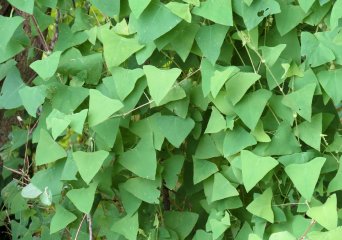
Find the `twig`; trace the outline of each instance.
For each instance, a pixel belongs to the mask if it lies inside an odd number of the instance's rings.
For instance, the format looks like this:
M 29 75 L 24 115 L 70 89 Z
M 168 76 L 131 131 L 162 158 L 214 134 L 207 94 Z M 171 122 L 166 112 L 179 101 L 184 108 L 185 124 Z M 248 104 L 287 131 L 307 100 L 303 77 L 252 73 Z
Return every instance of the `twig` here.
M 299 240 L 305 240 L 306 236 L 309 232 L 313 226 L 316 222 L 315 220 L 312 220 L 310 224 L 307 228 L 303 234 L 300 238 Z
M 84 220 L 85 220 L 85 219 L 87 215 L 88 214 L 84 214 L 84 215 L 80 223 L 75 236 L 74 240 L 77 240 L 80 230 Z
M 92 225 L 92 219 L 90 214 L 85 215 L 87 216 L 88 225 L 89 235 L 89 240 L 93 240 L 93 236 Z
M 44 36 L 40 29 L 37 21 L 34 15 L 30 15 L 32 20 L 33 20 L 33 22 L 38 32 L 40 40 L 43 46 L 45 51 L 48 52 L 50 51 L 49 47 L 45 40 Z
M 109 118 L 120 117 L 124 117 L 135 111 L 148 105 L 154 102 L 154 100 L 152 100 L 148 101 L 148 102 L 141 105 L 127 112 L 122 114 L 113 115 Z

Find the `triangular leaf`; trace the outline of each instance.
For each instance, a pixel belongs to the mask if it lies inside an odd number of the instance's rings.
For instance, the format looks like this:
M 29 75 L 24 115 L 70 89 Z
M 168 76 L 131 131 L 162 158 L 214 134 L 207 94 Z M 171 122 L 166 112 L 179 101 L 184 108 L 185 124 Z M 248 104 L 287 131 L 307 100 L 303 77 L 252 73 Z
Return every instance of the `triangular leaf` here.
M 157 163 L 156 154 L 153 143 L 152 135 L 147 136 L 149 137 L 142 138 L 136 147 L 122 154 L 119 159 L 119 163 L 125 167 L 125 168 L 134 173 L 138 176 L 147 179 L 154 180 L 156 172 L 157 167 Z
M 60 205 L 58 203 L 55 207 L 56 211 L 55 215 L 52 217 L 50 225 L 50 234 L 57 232 L 65 228 L 66 228 L 66 226 L 77 219 L 76 215 L 75 215 L 64 208 Z
M 218 172 L 218 167 L 213 163 L 207 160 L 198 159 L 195 157 L 193 157 L 193 163 L 194 169 L 193 180 L 194 184 L 196 184 L 206 179 L 216 172 Z
M 152 204 L 158 204 L 159 202 L 160 191 L 158 189 L 160 184 L 159 184 L 157 180 L 151 180 L 140 178 L 130 178 L 125 182 L 120 185 L 124 188 L 124 189 L 143 201 Z
M 296 135 L 304 142 L 315 149 L 319 151 L 320 151 L 321 140 L 322 128 L 322 114 L 320 113 L 321 114 L 317 114 L 312 117 L 311 122 L 306 121 L 298 125 L 298 127 L 294 130 L 296 131 Z
M 118 100 L 114 99 L 112 99 L 104 95 L 99 91 L 92 88 L 89 92 L 90 98 L 89 102 L 89 106 L 88 121 L 90 126 L 94 126 L 104 121 L 113 114 L 122 108 L 123 108 L 123 104 Z
M 139 228 L 139 224 L 138 213 L 137 213 L 132 216 L 130 216 L 128 215 L 115 222 L 111 228 L 111 232 L 112 231 L 119 233 L 129 240 L 136 240 Z
M 257 144 L 257 143 L 254 137 L 250 134 L 243 128 L 239 126 L 230 131 L 227 131 L 227 132 L 224 139 L 223 146 L 223 152 L 225 157 L 228 157 L 235 154 L 244 149 L 247 147 Z
M 205 133 L 216 133 L 222 130 L 226 129 L 226 121 L 222 114 L 214 107 L 212 107 L 212 111 L 211 114 Z
M 58 67 L 59 62 L 62 51 L 56 51 L 49 56 L 41 60 L 38 60 L 29 65 L 34 71 L 38 73 L 38 74 L 42 79 L 46 80 L 52 77 L 55 73 Z
M 337 206 L 337 199 L 336 194 L 333 194 L 333 195 L 329 197 L 323 205 L 315 207 L 311 207 L 306 213 L 309 217 L 316 221 L 321 225 L 328 230 L 332 230 L 336 228 L 338 223 Z
M 282 103 L 290 108 L 301 116 L 308 121 L 311 121 L 312 103 L 313 96 L 316 88 L 316 84 L 311 84 L 289 94 L 284 96 Z
M 140 45 L 137 39 L 133 38 L 127 38 L 120 36 L 113 31 L 111 30 L 103 30 L 101 33 L 104 48 L 103 53 L 104 51 L 104 57 L 107 64 L 107 67 L 110 68 L 118 66 L 126 60 L 133 54 L 143 48 L 143 45 Z
M 254 130 L 261 116 L 268 101 L 272 95 L 272 92 L 268 91 L 264 89 L 261 89 L 244 96 L 243 99 L 234 106 L 234 110 L 236 113 L 247 126 L 248 127 L 252 130 Z
M 206 2 L 202 2 L 200 6 L 193 9 L 192 13 L 203 17 L 219 24 L 225 25 L 228 26 L 233 26 L 232 5 L 231 0 L 207 0 Z
M 91 152 L 83 152 L 81 151 L 73 152 L 73 158 L 76 163 L 77 166 L 80 174 L 83 180 L 88 184 L 89 184 L 96 174 L 100 169 L 105 159 L 108 157 L 109 153 L 107 151 L 99 150 L 101 151 Z
M 181 70 L 176 68 L 165 70 L 159 69 L 155 67 L 150 65 L 147 65 L 143 67 L 143 68 L 146 75 L 147 81 L 148 86 L 153 100 L 155 101 L 157 105 L 159 105 L 163 99 L 171 89 L 171 88 L 174 84 L 181 73 Z
M 197 213 L 182 211 L 165 211 L 163 215 L 165 224 L 168 228 L 173 230 L 179 235 L 180 239 L 186 239 L 186 237 L 190 234 L 194 227 L 197 221 L 199 216 Z
M 190 118 L 188 118 L 184 119 L 179 117 L 173 116 L 161 116 L 157 118 L 157 123 L 159 128 L 161 132 L 172 145 L 178 148 L 189 134 L 194 127 L 195 126 L 195 122 Z
M 321 169 L 326 159 L 322 157 L 318 157 L 306 163 L 302 164 L 292 164 L 288 165 L 285 169 L 286 174 L 288 175 L 298 191 L 306 200 L 310 201 L 319 177 Z
M 261 157 L 249 151 L 245 150 L 241 151 L 242 173 L 243 181 L 246 191 L 249 192 L 266 174 L 276 166 L 278 165 L 278 161 L 271 157 Z M 255 170 L 258 169 L 258 171 Z
M 76 207 L 78 210 L 84 213 L 89 214 L 93 204 L 97 185 L 96 183 L 91 183 L 88 188 L 73 189 L 67 192 L 66 196 L 67 196 Z
M 246 209 L 251 213 L 256 216 L 260 217 L 272 223 L 274 222 L 274 214 L 272 210 L 271 203 L 273 196 L 272 189 L 268 187 L 262 194 L 258 196 L 248 205 Z
M 214 177 L 213 189 L 211 197 L 211 202 L 212 202 L 230 197 L 234 196 L 238 196 L 239 194 L 235 187 L 220 173 L 216 173 L 215 172 Z
M 35 163 L 37 166 L 53 162 L 59 159 L 63 158 L 67 156 L 66 152 L 58 143 L 54 141 L 50 135 L 43 129 L 41 129 L 40 134 L 40 136 L 36 152 L 35 161 Z

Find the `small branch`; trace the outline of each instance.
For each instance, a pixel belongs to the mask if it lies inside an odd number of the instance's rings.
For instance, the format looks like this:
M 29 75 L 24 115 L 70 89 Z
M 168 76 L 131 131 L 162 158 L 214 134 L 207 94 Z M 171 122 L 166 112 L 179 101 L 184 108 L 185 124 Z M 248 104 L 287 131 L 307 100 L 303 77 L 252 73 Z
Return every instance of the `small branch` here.
M 307 228 L 303 234 L 300 238 L 299 240 L 305 240 L 306 236 L 314 225 L 315 225 L 316 221 L 314 220 L 312 220 L 310 224 Z
M 164 182 L 162 188 L 162 193 L 163 205 L 164 211 L 169 211 L 170 209 L 170 203 L 169 190 L 165 185 L 165 181 L 162 182 Z
M 85 219 L 87 215 L 88 214 L 84 214 L 84 215 L 80 223 L 75 236 L 74 240 L 77 240 L 80 230 L 82 226 L 83 222 Z
M 89 235 L 89 240 L 93 240 L 93 236 L 92 223 L 92 219 L 90 214 L 85 215 L 87 216 L 88 225 Z
M 131 113 L 150 104 L 154 102 L 154 100 L 150 100 L 150 101 L 139 106 L 127 112 L 122 114 L 113 115 L 109 118 L 120 117 L 125 117 Z
M 39 35 L 39 38 L 43 46 L 45 51 L 48 52 L 50 51 L 48 44 L 46 42 L 43 34 L 39 27 L 38 23 L 35 17 L 33 16 L 35 15 L 30 15 L 37 30 Z

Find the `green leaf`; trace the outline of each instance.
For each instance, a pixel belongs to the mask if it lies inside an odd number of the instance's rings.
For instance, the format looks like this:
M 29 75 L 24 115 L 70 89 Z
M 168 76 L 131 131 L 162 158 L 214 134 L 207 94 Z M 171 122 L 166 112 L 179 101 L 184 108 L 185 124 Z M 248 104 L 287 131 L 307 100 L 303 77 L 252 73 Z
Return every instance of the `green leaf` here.
M 320 83 L 324 90 L 329 96 L 333 101 L 335 104 L 339 104 L 342 100 L 342 93 L 341 95 L 342 84 L 340 80 L 340 78 L 342 75 L 342 69 L 336 69 L 338 70 L 326 71 L 320 71 L 317 75 L 317 77 Z
M 202 135 L 197 146 L 195 154 L 195 157 L 199 159 L 206 159 L 220 156 L 221 155 L 214 142 L 211 136 L 206 134 Z
M 25 85 L 21 78 L 20 74 L 17 68 L 12 68 L 8 73 L 5 80 L 2 84 L 2 88 L 0 94 L 0 109 L 13 109 L 18 107 L 22 105 L 23 104 L 19 93 L 20 90 L 25 87 Z
M 246 148 L 253 145 L 257 144 L 257 143 L 254 137 L 250 134 L 243 128 L 239 126 L 238 126 L 232 130 L 227 132 L 224 139 L 223 146 L 223 153 L 226 158 L 237 153 Z
M 133 70 L 121 68 L 122 67 L 115 67 L 111 69 L 113 79 L 119 98 L 123 101 L 133 90 L 138 79 L 142 77 L 144 74 L 143 70 L 139 68 Z
M 188 118 L 184 119 L 179 117 L 173 116 L 161 116 L 157 118 L 157 124 L 161 132 L 172 145 L 178 148 L 189 134 L 194 127 L 195 126 L 195 122 L 190 118 Z
M 296 188 L 299 192 L 306 200 L 310 201 L 319 177 L 321 169 L 326 160 L 325 158 L 321 157 L 317 157 L 312 160 L 306 163 L 300 164 L 291 164 L 287 166 L 286 165 L 285 171 L 286 173 L 290 178 Z
M 128 215 L 127 215 L 114 223 L 111 228 L 110 230 L 118 233 L 122 235 L 127 239 L 129 240 L 133 240 L 137 239 L 137 236 L 139 228 L 139 224 L 138 213 L 137 213 L 132 216 Z
M 48 132 L 47 132 L 43 129 L 41 129 L 40 134 L 40 136 L 36 152 L 35 161 L 35 163 L 37 166 L 49 163 L 54 162 L 59 159 L 66 157 L 67 155 L 65 151 L 59 144 L 55 142 L 49 134 Z
M 287 231 L 282 231 L 280 232 L 272 233 L 270 236 L 269 240 L 296 240 L 297 238 L 292 235 L 292 234 Z
M 131 216 L 137 211 L 140 206 L 142 202 L 141 200 L 136 197 L 132 194 L 128 192 L 120 185 L 119 187 L 120 191 L 121 200 L 126 213 Z
M 73 129 L 76 133 L 81 134 L 82 134 L 83 130 L 84 123 L 87 116 L 88 110 L 89 109 L 85 109 L 77 113 L 74 113 L 68 116 L 71 120 L 70 125 L 71 129 Z
M 305 13 L 300 6 L 290 4 L 286 4 L 288 3 L 284 1 L 282 2 L 280 1 L 281 12 L 280 13 L 275 15 L 276 22 L 277 28 L 281 36 L 282 36 L 289 32 L 300 24 L 303 20 L 306 15 Z M 289 16 L 290 15 L 293 17 L 289 18 Z
M 251 133 L 255 138 L 258 142 L 270 142 L 271 140 L 271 139 L 266 133 L 264 130 L 263 126 L 263 122 L 261 121 L 259 121 L 256 127 Z
M 185 2 L 191 4 L 195 6 L 200 6 L 200 0 L 182 0 Z
M 304 142 L 315 149 L 319 151 L 320 151 L 321 140 L 322 128 L 322 114 L 320 113 L 315 115 L 311 118 L 311 122 L 306 121 L 298 125 L 298 126 L 295 130 L 297 136 Z
M 133 15 L 130 16 L 130 21 L 132 21 L 135 29 L 136 29 L 138 36 L 140 42 L 145 44 L 151 42 L 161 36 L 168 32 L 176 26 L 182 19 L 175 15 L 163 4 L 156 0 L 152 0 L 152 1 L 139 17 L 138 19 Z
M 81 151 L 73 152 L 73 158 L 76 163 L 79 172 L 83 180 L 84 180 L 88 185 L 100 169 L 105 159 L 109 156 L 109 152 L 102 150 L 98 150 L 100 151 L 92 152 L 83 152 Z
M 242 72 L 238 72 L 238 73 L 231 77 L 227 83 L 225 85 L 228 94 L 227 95 L 230 100 L 232 103 L 234 105 L 240 101 L 246 93 L 251 86 L 258 80 L 259 80 L 261 76 L 259 74 L 253 73 Z
M 319 41 L 316 36 L 308 32 L 302 32 L 301 35 L 301 54 L 302 56 L 306 56 L 306 60 L 308 64 L 312 67 L 316 67 L 332 61 L 336 58 L 333 52 L 326 46 Z
M 301 116 L 306 120 L 310 122 L 311 121 L 312 105 L 312 101 L 314 93 L 316 88 L 316 84 L 311 84 L 289 94 L 284 96 L 282 103 L 286 106 L 290 108 Z
M 265 175 L 275 167 L 278 165 L 278 161 L 271 157 L 261 157 L 249 151 L 245 150 L 241 151 L 242 174 L 243 181 L 246 191 L 249 192 Z
M 8 0 L 9 3 L 14 7 L 20 10 L 29 14 L 33 14 L 34 4 L 34 0 Z
M 50 225 L 50 234 L 56 233 L 57 232 L 67 227 L 69 224 L 77 219 L 76 215 L 75 215 L 61 206 L 62 205 L 57 204 L 55 207 L 56 211 L 55 215 L 52 217 Z
M 208 58 L 211 64 L 214 65 L 219 57 L 221 51 L 221 47 L 224 41 L 226 35 L 229 28 L 225 26 L 218 24 L 212 24 L 214 25 L 205 26 L 201 26 L 201 27 L 197 33 L 196 37 L 196 41 L 204 57 Z
M 336 229 L 329 231 L 323 232 L 317 231 L 319 230 L 313 231 L 312 231 L 307 235 L 308 237 L 309 238 L 313 240 L 319 240 L 324 239 L 329 240 L 333 240 L 337 239 L 341 236 L 342 232 L 342 227 L 337 227 Z
M 31 183 L 30 183 L 24 187 L 21 192 L 21 196 L 25 198 L 34 199 L 38 197 L 38 196 L 42 194 L 42 191 L 33 184 Z
M 75 18 L 74 23 L 71 28 L 72 32 L 76 33 L 75 32 L 87 30 L 91 28 L 92 27 L 91 23 L 91 19 L 86 10 L 82 8 L 76 8 L 75 11 Z
M 156 153 L 154 149 L 152 135 L 149 135 L 149 137 L 142 138 L 136 147 L 126 152 L 121 155 L 118 162 L 127 169 L 135 174 L 140 177 L 152 180 L 155 180 L 157 165 Z
M 170 158 L 166 159 L 163 163 L 164 168 L 163 173 L 163 178 L 165 182 L 166 187 L 170 189 L 175 189 L 178 181 L 179 176 L 181 172 L 182 168 L 185 158 L 183 155 L 172 155 Z
M 207 19 L 222 25 L 231 26 L 233 26 L 232 5 L 231 0 L 207 0 L 206 2 L 202 2 L 200 6 L 196 7 L 192 10 L 192 13 L 196 15 L 201 16 Z
M 148 87 L 153 100 L 154 100 L 158 106 L 161 102 L 166 96 L 171 89 L 174 84 L 181 73 L 181 70 L 177 68 L 174 68 L 166 70 L 159 69 L 153 66 L 149 65 L 145 65 L 143 68 L 146 75 Z
M 211 78 L 210 87 L 213 98 L 217 98 L 216 97 L 223 86 L 227 80 L 239 72 L 239 68 L 238 68 L 234 66 L 227 66 L 229 67 L 219 69 L 215 71 L 213 76 Z
M 194 169 L 193 180 L 194 184 L 196 184 L 206 179 L 215 173 L 218 172 L 218 167 L 213 163 L 207 160 L 198 159 L 195 157 L 193 157 L 193 165 Z
M 282 155 L 296 153 L 301 151 L 300 145 L 295 137 L 289 124 L 285 122 L 281 122 L 275 134 L 266 148 L 266 154 L 271 155 Z
M 260 217 L 272 223 L 274 222 L 274 214 L 272 210 L 271 203 L 273 196 L 272 189 L 268 187 L 262 194 L 258 196 L 248 205 L 246 209 L 251 213 L 256 216 Z
M 80 87 L 73 87 L 64 85 L 60 85 L 57 89 L 52 100 L 51 99 L 52 107 L 64 113 L 73 113 L 74 110 L 87 98 L 89 93 L 89 89 L 84 88 Z
M 183 19 L 187 22 L 191 23 L 191 21 L 192 17 L 190 12 L 190 8 L 189 4 L 180 3 L 176 2 L 169 2 L 169 3 L 165 5 L 169 10 L 177 16 Z
M 186 239 L 186 237 L 190 234 L 193 229 L 194 228 L 199 216 L 197 213 L 182 211 L 165 211 L 163 215 L 164 219 L 164 222 L 167 227 L 168 228 L 173 230 L 177 233 L 181 240 L 182 239 Z
M 100 141 L 104 144 L 103 148 L 106 150 L 110 150 L 113 146 L 117 137 L 119 130 L 120 119 L 118 118 L 110 118 L 112 119 L 108 119 L 101 123 L 97 125 L 92 127 L 92 128 L 96 134 L 96 140 Z
M 328 230 L 332 230 L 336 228 L 337 228 L 338 221 L 337 208 L 337 199 L 336 194 L 332 194 L 326 201 L 323 205 L 315 207 L 311 207 L 306 213 L 307 215 Z
M 130 8 L 131 9 L 133 14 L 134 14 L 136 18 L 140 18 L 139 17 L 149 4 L 150 4 L 151 0 L 129 0 L 129 4 Z
M 274 47 L 270 47 L 264 46 L 260 47 L 262 54 L 263 59 L 267 65 L 268 67 L 272 67 L 276 62 L 286 47 L 286 44 L 280 44 Z
M 209 219 L 209 223 L 212 231 L 213 232 L 212 236 L 213 240 L 219 239 L 229 227 L 231 225 L 230 221 L 230 217 L 228 213 L 226 211 L 224 217 L 220 220 L 213 218 L 214 219 Z
M 212 234 L 210 233 L 208 233 L 203 230 L 197 230 L 195 236 L 194 234 L 193 240 L 201 240 L 208 239 L 212 239 Z
M 338 169 L 338 170 L 335 176 L 334 177 L 329 183 L 327 191 L 329 193 L 337 191 L 342 189 L 342 168 L 340 165 Z
M 89 102 L 89 106 L 88 121 L 90 126 L 94 126 L 104 121 L 110 117 L 110 116 L 118 111 L 122 108 L 123 108 L 123 104 L 118 100 L 109 98 L 104 95 L 99 91 L 92 88 L 89 92 L 90 98 Z
M 126 38 L 121 36 L 117 34 L 112 30 L 104 29 L 101 33 L 102 40 L 104 48 L 103 53 L 104 51 L 104 57 L 108 68 L 116 67 L 125 61 L 130 57 L 136 52 L 143 48 L 143 45 L 139 44 L 138 40 L 134 38 Z
M 44 86 L 40 86 L 32 87 L 25 86 L 19 90 L 19 94 L 23 104 L 26 110 L 31 116 L 36 117 L 36 113 L 39 106 L 40 106 L 44 103 L 46 95 L 46 90 Z
M 96 190 L 97 186 L 97 183 L 91 183 L 88 188 L 73 189 L 67 192 L 66 196 L 67 196 L 76 207 L 78 210 L 84 213 L 89 214 L 93 204 Z
M 3 51 L 10 46 L 8 46 L 8 45 L 15 32 L 24 20 L 22 17 L 18 16 L 10 17 L 0 16 L 0 27 L 6 34 L 3 35 L 0 40 L 0 44 L 1 48 L 0 49 Z M 8 59 L 4 59 L 5 60 L 1 61 L 0 62 L 2 62 Z M 15 0 L 17 1 L 19 0 Z
M 342 2 L 341 0 L 337 0 L 333 5 L 333 7 L 331 11 L 330 20 L 330 28 L 333 29 L 339 26 L 341 26 L 341 14 L 340 14 L 342 10 Z
M 116 15 L 119 15 L 120 11 L 120 1 L 102 0 L 90 0 L 91 3 L 98 8 L 101 12 L 109 17 L 112 17 Z
M 237 103 L 234 107 L 234 110 L 236 113 L 246 125 L 246 126 L 252 130 L 254 130 L 261 116 L 268 101 L 272 95 L 272 92 L 269 91 L 264 89 L 261 89 L 254 92 L 248 94 L 243 97 L 241 101 Z
M 58 66 L 60 58 L 62 52 L 60 51 L 56 51 L 47 57 L 42 59 L 43 60 L 38 60 L 30 64 L 30 68 L 32 68 L 42 79 L 46 80 L 50 78 L 56 73 Z
M 304 11 L 306 14 L 308 11 L 311 7 L 315 1 L 316 0 L 300 0 L 298 1 L 300 6 Z
M 182 23 L 177 26 L 177 31 L 178 33 L 170 43 L 173 48 L 182 60 L 185 62 L 191 50 L 197 33 L 200 28 L 201 27 L 197 24 L 191 23 L 190 24 L 186 23 L 182 24 Z M 172 30 L 176 32 L 176 29 Z
M 71 180 L 77 180 L 76 175 L 78 171 L 77 166 L 73 158 L 71 153 L 69 151 L 68 154 L 62 173 L 61 178 L 61 180 L 66 180 L 64 181 Z
M 158 204 L 159 202 L 160 190 L 157 189 L 161 186 L 160 185 L 157 181 L 158 180 L 150 180 L 142 178 L 131 178 L 129 179 L 125 182 L 120 185 L 124 188 L 124 189 L 143 201 L 152 204 Z
M 239 1 L 242 6 L 241 5 L 242 10 L 240 14 L 242 17 L 246 26 L 248 31 L 252 29 L 258 25 L 262 20 L 270 15 L 280 13 L 281 11 L 280 7 L 277 1 L 273 0 L 265 0 L 261 1 L 253 1 L 253 3 L 249 6 L 241 1 Z
M 234 196 L 238 196 L 239 194 L 235 187 L 220 173 L 215 173 L 214 176 L 214 180 L 212 188 L 213 189 L 212 192 L 210 201 L 212 202 L 223 199 L 228 198 Z
M 53 139 L 56 140 L 58 136 L 60 136 L 66 129 L 71 122 L 71 119 L 65 114 L 55 109 L 53 109 L 51 113 L 47 116 L 46 121 L 46 123 L 47 129 L 51 129 Z
M 212 110 L 210 118 L 208 124 L 204 133 L 216 133 L 222 130 L 226 129 L 226 121 L 222 114 L 214 107 L 212 107 Z

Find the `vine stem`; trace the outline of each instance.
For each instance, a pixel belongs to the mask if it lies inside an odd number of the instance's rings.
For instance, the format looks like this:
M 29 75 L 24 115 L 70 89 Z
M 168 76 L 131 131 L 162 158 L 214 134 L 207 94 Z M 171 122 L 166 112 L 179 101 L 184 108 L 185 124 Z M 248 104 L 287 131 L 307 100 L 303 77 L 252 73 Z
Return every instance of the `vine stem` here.
M 85 219 L 87 215 L 88 214 L 84 214 L 84 215 L 80 223 L 76 233 L 75 236 L 74 240 L 77 240 L 80 230 L 84 220 L 85 220 Z
M 303 234 L 299 239 L 300 240 L 305 240 L 306 238 L 306 236 L 314 225 L 315 225 L 316 221 L 314 220 L 312 220 L 310 224 L 307 228 Z
M 50 52 L 49 46 L 48 46 L 47 42 L 46 42 L 43 34 L 34 15 L 30 15 L 33 22 L 38 32 L 40 40 L 44 47 L 44 49 L 46 52 Z

